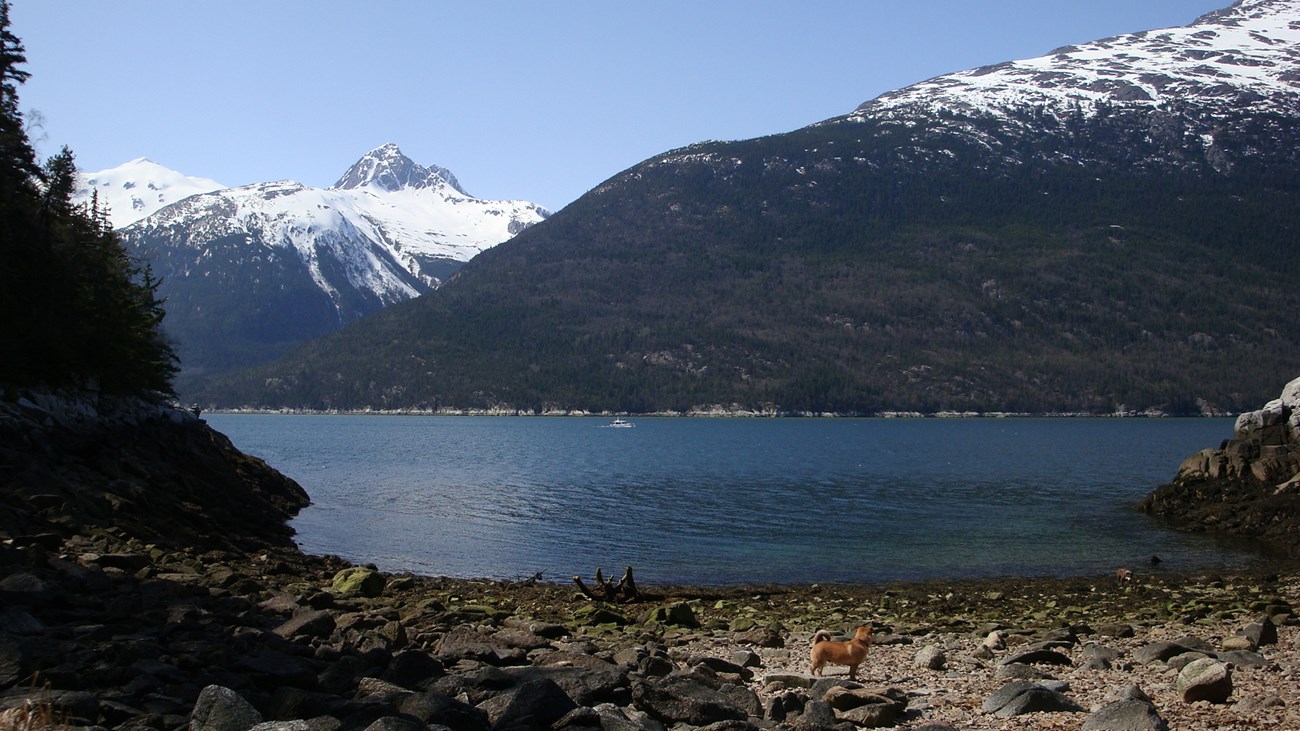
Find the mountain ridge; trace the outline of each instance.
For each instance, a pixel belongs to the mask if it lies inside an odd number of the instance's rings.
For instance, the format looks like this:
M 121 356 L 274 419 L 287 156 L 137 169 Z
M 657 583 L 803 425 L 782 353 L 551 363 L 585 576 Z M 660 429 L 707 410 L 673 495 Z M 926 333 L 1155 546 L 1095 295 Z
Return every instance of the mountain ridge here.
M 689 412 L 721 407 L 760 413 L 1002 412 L 1023 413 L 1222 413 L 1248 407 L 1289 371 L 1300 340 L 1300 299 L 1283 282 L 1296 272 L 1300 131 L 1292 92 L 1261 86 L 1242 74 L 1229 94 L 1214 85 L 1166 104 L 1014 105 L 996 114 L 974 106 L 877 105 L 787 133 L 736 142 L 706 142 L 666 152 L 615 175 L 538 227 L 476 258 L 435 295 L 399 306 L 300 349 L 288 360 L 210 384 L 198 394 L 212 404 L 336 408 L 515 409 L 521 411 Z M 1136 76 L 1212 37 L 1190 26 L 1145 55 L 1132 52 L 1160 30 L 1109 39 L 1104 50 Z M 1287 34 L 1293 30 L 1300 3 L 1272 1 L 1234 4 L 1237 13 L 1267 10 Z M 1288 76 L 1298 63 L 1292 48 L 1258 39 L 1243 36 Z M 1239 110 L 1221 101 L 1240 96 L 1264 100 Z M 1210 146 L 1201 134 L 1208 124 L 1220 132 Z
M 126 248 L 162 278 L 160 293 L 168 299 L 166 330 L 177 339 L 183 366 L 180 383 L 192 375 L 263 360 L 304 339 L 321 336 L 381 308 L 428 293 L 472 257 L 549 216 L 547 210 L 526 201 L 489 201 L 468 196 L 449 170 L 415 164 L 392 143 L 373 149 L 348 168 L 335 186 L 315 189 L 289 179 L 195 193 L 119 230 Z

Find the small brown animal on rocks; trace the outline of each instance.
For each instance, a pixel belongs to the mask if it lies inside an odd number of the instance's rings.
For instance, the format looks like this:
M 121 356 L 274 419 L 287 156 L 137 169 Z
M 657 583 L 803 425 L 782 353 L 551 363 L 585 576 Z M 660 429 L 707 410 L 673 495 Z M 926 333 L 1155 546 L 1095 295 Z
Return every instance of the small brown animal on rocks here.
M 810 673 L 814 675 L 821 675 L 821 669 L 826 663 L 849 666 L 849 679 L 856 680 L 856 671 L 867 655 L 872 638 L 872 626 L 861 626 L 856 629 L 853 639 L 846 641 L 831 641 L 829 632 L 820 629 L 812 638 Z

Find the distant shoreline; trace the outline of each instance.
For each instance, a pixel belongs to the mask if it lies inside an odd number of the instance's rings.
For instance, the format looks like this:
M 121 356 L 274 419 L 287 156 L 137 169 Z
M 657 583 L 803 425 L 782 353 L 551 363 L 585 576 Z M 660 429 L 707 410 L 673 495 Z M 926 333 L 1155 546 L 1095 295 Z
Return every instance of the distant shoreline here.
M 473 409 L 327 409 L 323 410 L 284 408 L 223 408 L 201 410 L 200 414 L 241 415 L 314 415 L 500 417 L 603 418 L 724 418 L 747 419 L 1051 419 L 1215 419 L 1236 418 L 1236 413 L 1173 414 L 1159 411 L 1138 411 L 1105 413 L 1077 412 L 1004 412 L 952 411 L 930 412 L 889 411 L 870 413 L 757 412 L 745 410 L 723 410 L 633 413 L 625 412 L 547 411 Z

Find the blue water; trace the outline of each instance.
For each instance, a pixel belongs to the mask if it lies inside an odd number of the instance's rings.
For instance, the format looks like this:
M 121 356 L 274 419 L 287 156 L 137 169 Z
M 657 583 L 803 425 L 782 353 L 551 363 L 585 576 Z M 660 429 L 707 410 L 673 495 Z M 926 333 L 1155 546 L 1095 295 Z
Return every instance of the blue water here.
M 300 482 L 314 502 L 292 522 L 304 551 L 336 555 L 389 570 L 458 577 L 524 578 L 539 573 L 553 581 L 634 567 L 640 581 L 656 583 L 840 582 L 999 576 L 1059 576 L 1104 573 L 1120 565 L 1143 566 L 1156 554 L 1165 569 L 1235 567 L 1253 560 L 1241 547 L 1170 530 L 1132 509 L 1135 503 L 1174 474 L 1182 459 L 1231 435 L 1230 419 L 724 419 L 640 418 L 633 429 L 604 428 L 608 419 L 555 418 L 215 414 L 205 418 L 242 448 Z

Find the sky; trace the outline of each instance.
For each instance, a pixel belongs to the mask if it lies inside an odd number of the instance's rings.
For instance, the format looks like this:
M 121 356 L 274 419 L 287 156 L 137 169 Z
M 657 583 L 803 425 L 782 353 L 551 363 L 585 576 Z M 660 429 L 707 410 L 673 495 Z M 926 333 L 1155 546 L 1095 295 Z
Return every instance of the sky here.
M 1061 46 L 1147 29 L 1186 25 L 1205 12 L 1227 6 L 1231 0 L 670 0 L 658 1 L 334 0 L 11 0 L 11 29 L 24 43 L 31 79 L 20 89 L 20 101 L 42 158 L 70 146 L 82 171 L 96 172 L 142 156 L 177 171 L 234 185 L 289 179 L 314 187 L 329 187 L 365 152 L 391 141 L 418 164 L 448 167 L 472 196 L 529 200 L 556 211 L 623 170 L 662 152 L 705 140 L 736 140 L 786 132 L 845 113 L 882 93 L 948 72 L 1041 55 Z

